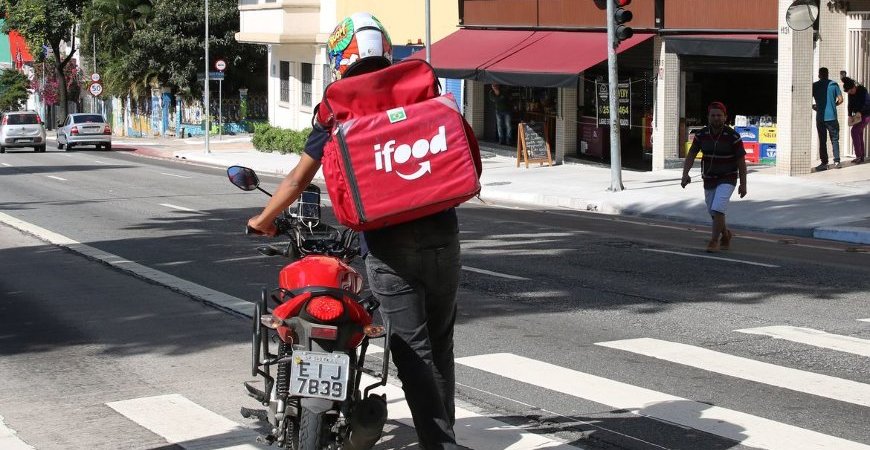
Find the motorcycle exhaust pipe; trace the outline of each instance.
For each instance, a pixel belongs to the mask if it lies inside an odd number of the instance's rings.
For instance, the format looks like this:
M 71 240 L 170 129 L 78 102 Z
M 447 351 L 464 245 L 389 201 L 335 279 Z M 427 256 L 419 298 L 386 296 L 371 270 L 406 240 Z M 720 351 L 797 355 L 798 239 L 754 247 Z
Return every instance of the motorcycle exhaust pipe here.
M 387 407 L 385 397 L 374 395 L 370 395 L 369 397 L 357 403 L 354 406 L 350 424 L 350 432 L 343 448 L 346 450 L 367 450 L 373 447 L 380 438 L 387 419 Z

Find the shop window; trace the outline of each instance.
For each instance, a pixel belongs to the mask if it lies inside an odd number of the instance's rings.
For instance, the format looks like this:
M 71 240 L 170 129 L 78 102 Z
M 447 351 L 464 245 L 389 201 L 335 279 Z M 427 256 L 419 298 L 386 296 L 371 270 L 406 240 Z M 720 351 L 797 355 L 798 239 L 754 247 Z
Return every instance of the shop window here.
M 280 68 L 279 72 L 280 82 L 280 102 L 289 102 L 290 68 L 290 63 L 287 61 L 280 61 Z
M 302 106 L 312 106 L 313 65 L 309 63 L 301 63 L 301 73 L 300 77 L 301 83 L 301 102 Z

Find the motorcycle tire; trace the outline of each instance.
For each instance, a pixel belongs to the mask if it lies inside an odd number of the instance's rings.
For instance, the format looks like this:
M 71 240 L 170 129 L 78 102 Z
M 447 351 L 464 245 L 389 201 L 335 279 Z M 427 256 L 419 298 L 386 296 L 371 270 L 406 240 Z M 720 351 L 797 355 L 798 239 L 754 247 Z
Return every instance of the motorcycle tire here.
M 329 442 L 329 427 L 325 420 L 325 413 L 316 413 L 301 407 L 300 411 L 301 415 L 299 420 L 298 443 L 295 450 L 324 450 L 327 446 Z

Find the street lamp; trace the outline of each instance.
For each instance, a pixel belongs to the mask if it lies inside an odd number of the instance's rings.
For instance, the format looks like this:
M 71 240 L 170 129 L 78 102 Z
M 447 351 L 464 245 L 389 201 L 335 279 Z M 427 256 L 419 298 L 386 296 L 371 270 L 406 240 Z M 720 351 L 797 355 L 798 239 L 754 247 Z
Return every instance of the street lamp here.
M 204 79 L 204 101 L 205 105 L 204 109 L 205 117 L 205 128 L 204 132 L 205 138 L 205 153 L 210 153 L 209 141 L 210 125 L 210 108 L 209 89 L 210 85 L 209 68 L 209 0 L 205 0 L 205 44 Z

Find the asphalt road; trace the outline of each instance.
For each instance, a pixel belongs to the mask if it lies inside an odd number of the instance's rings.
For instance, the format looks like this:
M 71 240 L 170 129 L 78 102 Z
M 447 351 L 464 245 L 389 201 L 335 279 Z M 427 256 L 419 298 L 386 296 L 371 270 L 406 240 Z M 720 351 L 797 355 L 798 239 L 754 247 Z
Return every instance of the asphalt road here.
M 674 449 L 772 448 L 870 448 L 870 321 L 870 255 L 838 243 L 738 232 L 730 252 L 713 255 L 703 253 L 707 230 L 678 224 L 555 210 L 538 210 L 470 203 L 460 208 L 463 269 L 456 334 L 458 393 L 462 408 L 579 448 Z M 238 386 L 248 377 L 248 322 L 197 303 L 186 295 L 0 225 L 0 380 L 0 440 L 5 426 L 34 448 L 156 448 L 175 441 L 127 418 L 106 404 L 175 393 L 247 428 L 256 425 L 239 417 L 237 406 L 250 404 Z M 267 198 L 258 192 L 243 192 L 230 185 L 221 169 L 140 157 L 122 151 L 50 152 L 40 154 L 11 152 L 0 157 L 0 213 L 112 255 L 239 299 L 255 299 L 262 287 L 272 285 L 284 260 L 260 256 L 254 249 L 268 240 L 243 235 L 244 220 L 258 211 Z M 411 429 L 393 422 L 380 448 L 405 448 L 414 440 Z M 459 419 L 457 434 L 486 438 L 473 419 Z M 263 188 L 273 188 L 279 179 L 264 176 Z M 483 444 L 475 448 L 506 448 L 506 444 Z M 536 448 L 518 441 L 512 448 Z

